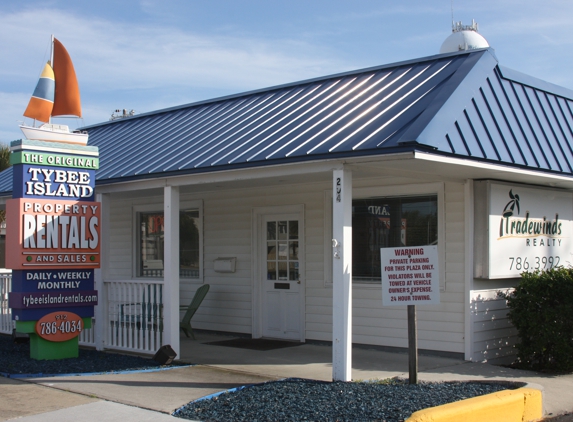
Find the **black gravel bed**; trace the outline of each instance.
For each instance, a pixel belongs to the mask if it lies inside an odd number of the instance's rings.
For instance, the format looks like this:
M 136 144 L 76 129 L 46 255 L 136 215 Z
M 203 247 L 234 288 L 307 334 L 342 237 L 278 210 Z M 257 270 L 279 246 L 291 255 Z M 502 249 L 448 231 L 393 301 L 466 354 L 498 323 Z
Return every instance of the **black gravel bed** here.
M 415 385 L 409 385 L 407 380 L 395 379 L 373 382 L 323 382 L 295 379 L 264 383 L 228 392 L 212 397 L 192 402 L 177 410 L 173 415 L 180 418 L 209 422 L 222 422 L 303 421 L 375 421 L 394 422 L 403 421 L 416 411 L 427 408 L 520 386 L 507 383 L 464 382 L 422 383 Z
M 37 360 L 30 358 L 30 343 L 15 344 L 11 336 L 0 335 L 0 375 L 8 376 L 29 375 L 53 375 L 95 373 L 105 373 L 127 371 L 139 371 L 166 368 L 170 366 L 186 365 L 182 363 L 175 362 L 168 366 L 162 365 L 150 358 L 96 351 L 80 348 L 78 358 L 71 358 L 55 360 Z

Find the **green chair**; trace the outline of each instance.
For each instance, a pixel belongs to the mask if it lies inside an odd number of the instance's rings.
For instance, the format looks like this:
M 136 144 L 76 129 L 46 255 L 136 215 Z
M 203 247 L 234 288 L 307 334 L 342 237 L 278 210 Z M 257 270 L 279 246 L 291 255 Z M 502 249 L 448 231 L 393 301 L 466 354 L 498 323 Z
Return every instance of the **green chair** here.
M 186 311 L 184 316 L 180 323 L 180 327 L 183 331 L 188 338 L 189 336 L 189 332 L 195 341 L 195 337 L 191 325 L 191 320 L 197 310 L 198 309 L 209 290 L 210 286 L 209 284 L 205 284 L 198 288 L 189 306 L 181 306 L 180 309 L 182 311 Z

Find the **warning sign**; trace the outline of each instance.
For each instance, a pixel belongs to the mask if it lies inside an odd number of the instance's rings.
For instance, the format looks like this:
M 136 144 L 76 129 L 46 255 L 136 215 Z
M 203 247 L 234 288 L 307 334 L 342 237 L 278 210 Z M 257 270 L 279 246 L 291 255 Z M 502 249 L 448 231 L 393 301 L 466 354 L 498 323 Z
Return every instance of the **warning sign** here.
M 384 306 L 401 305 L 411 305 L 434 304 L 440 303 L 439 290 L 439 278 L 437 246 L 421 246 L 417 247 L 381 248 L 381 262 L 382 296 Z

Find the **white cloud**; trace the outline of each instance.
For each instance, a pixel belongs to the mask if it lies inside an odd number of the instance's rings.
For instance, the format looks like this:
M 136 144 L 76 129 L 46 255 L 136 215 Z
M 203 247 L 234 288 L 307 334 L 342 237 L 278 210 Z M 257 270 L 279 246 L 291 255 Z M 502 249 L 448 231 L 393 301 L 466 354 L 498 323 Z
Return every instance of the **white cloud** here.
M 0 97 L 5 100 L 0 125 L 0 142 L 10 130 L 3 127 L 19 120 L 48 53 L 49 38 L 52 33 L 62 41 L 72 56 L 80 83 L 86 125 L 106 120 L 115 108 L 127 108 L 142 112 L 254 89 L 360 68 L 436 54 L 450 27 L 450 1 L 429 5 L 427 1 L 412 0 L 396 3 L 362 0 L 352 3 L 341 0 L 318 0 L 311 4 L 295 1 L 281 6 L 246 0 L 242 16 L 203 22 L 202 30 L 195 25 L 186 25 L 186 19 L 202 7 L 211 13 L 223 1 L 214 1 L 214 5 L 188 0 L 164 0 L 165 4 L 148 0 L 134 1 L 128 6 L 107 0 L 95 13 L 85 12 L 78 5 L 73 12 L 62 9 L 63 1 L 51 0 L 50 7 L 36 0 L 33 8 L 26 3 L 0 13 L 0 39 L 3 51 L 0 57 Z M 571 85 L 568 69 L 573 64 L 564 50 L 573 41 L 573 28 L 567 20 L 573 11 L 573 2 L 558 0 L 535 1 L 531 0 L 486 0 L 471 3 L 455 0 L 454 18 L 468 24 L 474 17 L 480 25 L 480 31 L 495 49 L 501 64 L 555 83 Z M 290 11 L 289 17 L 300 16 L 300 20 L 267 15 L 277 10 Z M 184 8 L 176 18 L 177 23 L 169 24 L 170 14 L 177 13 Z M 264 19 L 267 26 L 252 28 L 252 24 Z M 263 4 L 266 15 L 256 15 Z M 276 22 L 277 30 L 267 30 Z
M 84 83 L 100 83 L 100 89 L 130 89 L 155 86 L 207 84 L 215 86 L 259 86 L 279 80 L 286 81 L 308 76 L 340 65 L 311 45 L 289 40 L 268 42 L 258 39 L 227 37 L 208 37 L 164 26 L 126 24 L 74 15 L 52 10 L 36 10 L 0 16 L 0 38 L 17 41 L 0 60 L 4 73 L 15 77 L 18 73 L 10 63 L 19 67 L 32 61 L 39 63 L 38 45 L 48 45 L 48 33 L 54 32 L 72 55 L 78 74 L 82 76 Z M 33 51 L 35 58 L 22 57 L 22 51 Z M 58 26 L 61 21 L 67 22 L 65 26 Z

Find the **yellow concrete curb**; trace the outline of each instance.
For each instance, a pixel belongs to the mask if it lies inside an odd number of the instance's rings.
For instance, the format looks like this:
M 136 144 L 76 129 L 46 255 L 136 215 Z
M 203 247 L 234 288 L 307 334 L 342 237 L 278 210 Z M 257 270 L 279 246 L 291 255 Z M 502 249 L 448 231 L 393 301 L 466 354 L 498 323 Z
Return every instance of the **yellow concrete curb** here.
M 543 415 L 542 392 L 532 388 L 520 388 L 515 390 L 506 390 L 426 409 L 415 412 L 405 422 L 485 422 L 530 422 L 542 420 Z

